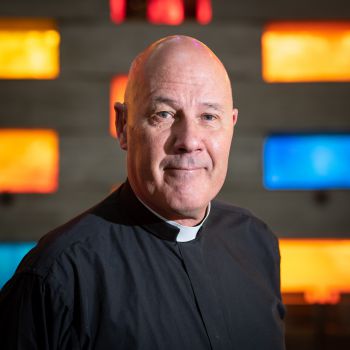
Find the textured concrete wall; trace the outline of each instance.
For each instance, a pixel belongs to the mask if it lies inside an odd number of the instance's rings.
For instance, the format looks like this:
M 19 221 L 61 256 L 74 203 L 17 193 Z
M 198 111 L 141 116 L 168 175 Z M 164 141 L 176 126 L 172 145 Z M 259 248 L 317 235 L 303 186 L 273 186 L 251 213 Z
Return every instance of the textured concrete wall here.
M 235 204 L 247 207 L 266 221 L 279 236 L 292 237 L 350 237 L 349 191 L 329 191 L 327 203 L 318 204 L 312 191 L 266 191 L 262 185 L 262 145 L 265 136 L 273 131 L 336 130 L 350 129 L 350 85 L 345 83 L 289 84 L 267 84 L 262 81 L 260 39 L 264 23 L 272 19 L 350 19 L 350 6 L 347 0 L 321 1 L 276 1 L 241 0 L 233 1 L 213 0 L 214 20 L 209 26 L 201 26 L 193 21 L 186 21 L 183 25 L 176 27 L 150 25 L 144 21 L 130 21 L 118 26 L 109 21 L 108 1 L 94 0 L 45 0 L 1 0 L 0 15 L 8 17 L 47 17 L 56 19 L 61 35 L 61 75 L 56 81 L 0 81 L 0 127 L 55 128 L 60 136 L 60 180 L 58 193 L 50 195 L 15 195 L 12 205 L 0 205 L 0 240 L 26 240 L 37 239 L 47 231 L 64 222 L 94 204 L 108 194 L 112 187 L 125 179 L 125 155 L 108 132 L 109 116 L 109 83 L 114 74 L 126 73 L 132 58 L 154 40 L 170 34 L 185 34 L 194 36 L 208 44 L 222 60 L 229 71 L 234 89 L 235 101 L 241 112 L 233 144 L 228 177 L 220 197 Z

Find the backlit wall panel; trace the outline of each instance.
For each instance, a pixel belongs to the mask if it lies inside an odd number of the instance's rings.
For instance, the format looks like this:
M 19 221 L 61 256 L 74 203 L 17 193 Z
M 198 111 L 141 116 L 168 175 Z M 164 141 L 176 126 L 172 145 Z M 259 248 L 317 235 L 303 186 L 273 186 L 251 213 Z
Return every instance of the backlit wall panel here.
M 22 259 L 27 253 L 31 249 L 35 246 L 35 242 L 2 242 L 0 245 L 0 290 L 9 278 L 10 279 L 14 273 L 18 265 Z
M 155 24 L 178 25 L 182 23 L 184 19 L 185 15 L 185 11 L 184 4 L 183 0 L 147 0 L 147 17 L 150 22 Z
M 53 130 L 37 129 L 30 130 L 22 129 L 2 129 L 0 132 L 0 192 L 21 193 L 50 193 L 56 191 L 58 187 L 59 157 L 59 142 L 57 133 Z
M 350 134 L 276 134 L 268 137 L 265 142 L 263 153 L 263 179 L 266 189 L 289 190 L 348 189 L 350 188 Z
M 272 83 L 277 82 L 315 82 L 350 81 L 350 22 L 277 22 L 266 25 L 262 38 L 262 72 L 264 81 Z
M 340 299 L 340 293 L 350 293 L 350 271 L 349 267 L 350 257 L 350 240 L 322 239 L 324 240 L 308 239 L 282 239 L 280 242 L 281 264 L 281 282 L 282 292 L 287 293 L 304 293 L 305 300 L 310 303 L 337 303 Z
M 0 79 L 53 79 L 57 77 L 59 73 L 59 52 L 60 36 L 53 21 L 43 20 L 36 20 L 0 20 Z
M 212 11 L 211 0 L 197 0 L 196 3 L 196 18 L 199 23 L 203 25 L 205 25 L 211 22 L 212 18 Z
M 116 116 L 114 108 L 114 104 L 117 102 L 123 103 L 124 101 L 124 96 L 128 78 L 127 75 L 118 75 L 112 79 L 110 87 L 110 119 L 109 117 L 110 123 L 110 133 L 113 137 L 117 137 L 115 122 L 115 118 Z
M 111 19 L 114 23 L 118 24 L 122 23 L 125 19 L 126 15 L 126 1 L 128 0 L 110 0 L 110 15 Z

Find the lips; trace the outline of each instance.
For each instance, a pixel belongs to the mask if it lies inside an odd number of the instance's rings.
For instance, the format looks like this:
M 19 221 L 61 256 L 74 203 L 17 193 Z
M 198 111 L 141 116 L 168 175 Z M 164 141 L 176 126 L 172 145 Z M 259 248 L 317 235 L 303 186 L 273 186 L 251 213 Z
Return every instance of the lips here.
M 164 168 L 164 170 L 168 170 L 181 171 L 191 171 L 200 170 L 204 168 L 202 167 L 195 167 L 191 168 L 183 167 L 168 167 Z
M 209 163 L 207 159 L 203 159 L 191 157 L 187 157 L 185 158 L 181 157 L 176 157 L 174 158 L 167 158 L 162 161 L 160 165 L 160 166 L 164 171 L 166 170 L 181 171 L 193 171 L 210 168 Z

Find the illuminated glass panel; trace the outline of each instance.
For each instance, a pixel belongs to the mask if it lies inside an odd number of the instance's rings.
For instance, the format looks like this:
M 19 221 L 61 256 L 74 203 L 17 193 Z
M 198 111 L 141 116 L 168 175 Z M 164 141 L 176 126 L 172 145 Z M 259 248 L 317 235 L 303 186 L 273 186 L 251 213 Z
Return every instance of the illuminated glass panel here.
M 150 22 L 155 24 L 178 25 L 182 23 L 184 19 L 184 5 L 183 0 L 147 0 L 147 17 Z
M 310 239 L 280 239 L 281 266 L 281 285 L 283 293 L 304 293 L 305 301 L 309 303 L 337 303 L 340 298 L 340 293 L 350 293 L 350 271 L 349 267 L 350 257 L 350 240 L 332 240 L 328 239 L 324 240 Z
M 0 131 L 0 192 L 25 193 L 50 193 L 55 191 L 58 186 L 59 147 L 58 135 L 52 130 L 45 130 L 39 129 L 35 130 L 15 129 L 4 129 Z
M 0 290 L 6 282 L 11 278 L 15 271 L 18 265 L 22 259 L 27 253 L 27 252 L 35 246 L 35 242 L 18 242 L 14 243 L 0 243 Z
M 277 134 L 268 137 L 265 141 L 263 155 L 263 178 L 265 187 L 272 190 L 277 189 L 313 190 L 326 189 L 350 189 L 350 134 Z
M 114 78 L 111 82 L 110 89 L 110 132 L 113 137 L 117 137 L 115 123 L 115 113 L 114 106 L 115 102 L 119 102 L 123 103 L 124 101 L 124 96 L 128 78 L 127 75 L 119 75 Z
M 114 23 L 119 24 L 123 22 L 125 18 L 126 12 L 126 0 L 110 0 L 110 15 L 111 19 Z
M 197 0 L 196 5 L 196 16 L 197 20 L 199 23 L 204 25 L 210 23 L 212 19 L 212 11 L 211 0 Z
M 266 25 L 262 38 L 262 69 L 263 79 L 268 82 L 304 82 L 327 81 L 350 81 L 350 22 L 277 22 Z
M 59 50 L 60 36 L 53 22 L 42 20 L 0 20 L 0 79 L 53 79 L 57 77 L 59 73 Z

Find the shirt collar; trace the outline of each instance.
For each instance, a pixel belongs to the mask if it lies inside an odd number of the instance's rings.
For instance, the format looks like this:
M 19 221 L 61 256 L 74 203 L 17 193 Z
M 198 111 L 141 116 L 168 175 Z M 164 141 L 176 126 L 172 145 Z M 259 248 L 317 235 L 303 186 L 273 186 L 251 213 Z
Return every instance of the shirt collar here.
M 176 239 L 177 242 L 187 242 L 192 240 L 196 238 L 198 232 L 207 218 L 210 212 L 211 203 L 209 202 L 208 208 L 207 208 L 205 217 L 204 218 L 200 223 L 195 226 L 188 226 L 182 225 L 174 221 L 165 218 L 156 212 L 144 203 L 139 197 L 135 195 L 140 202 L 151 212 L 165 222 L 178 228 L 179 230 Z

